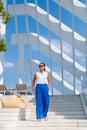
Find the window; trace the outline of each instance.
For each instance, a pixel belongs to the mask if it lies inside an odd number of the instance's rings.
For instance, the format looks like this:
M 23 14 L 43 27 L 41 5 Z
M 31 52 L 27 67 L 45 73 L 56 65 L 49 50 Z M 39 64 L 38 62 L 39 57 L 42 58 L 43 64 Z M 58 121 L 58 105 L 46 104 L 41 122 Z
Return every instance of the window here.
M 30 34 L 32 31 L 33 33 L 37 33 L 37 25 L 36 20 L 29 16 L 28 19 L 29 30 Z
M 27 0 L 27 3 L 35 3 L 35 0 Z
M 39 34 L 45 38 L 48 39 L 48 29 L 44 26 L 41 24 L 39 24 Z
M 86 4 L 86 0 L 78 0 L 84 4 Z
M 77 62 L 77 63 L 85 68 L 86 66 L 86 56 L 80 52 L 76 49 L 75 50 L 75 62 Z
M 68 43 L 66 41 L 62 40 L 62 45 L 63 53 L 67 55 L 68 57 L 73 58 L 73 53 L 72 46 Z M 65 55 L 64 54 L 64 56 L 65 56 Z
M 39 51 L 36 47 L 32 46 L 31 47 L 31 51 L 32 59 L 37 60 L 39 60 Z
M 25 16 L 17 16 L 18 29 L 18 32 L 21 33 L 26 33 L 26 21 Z
M 81 20 L 75 16 L 74 19 L 74 31 L 81 35 L 81 36 L 86 37 L 86 23 Z
M 41 55 L 41 62 L 46 63 L 44 64 L 50 68 L 50 58 L 44 54 L 42 52 Z
M 62 23 L 63 23 L 69 27 L 72 28 L 72 14 L 63 8 L 61 6 L 61 19 Z
M 47 10 L 46 1 L 48 0 L 37 0 L 37 5 L 44 10 Z
M 73 75 L 68 72 L 67 71 L 63 69 L 63 83 L 64 87 L 63 85 L 64 89 L 64 94 L 73 94 L 74 90 L 73 83 Z
M 57 35 L 52 32 L 50 32 L 50 40 L 51 44 L 55 46 L 56 48 L 60 50 L 60 38 L 57 36 L 59 35 Z
M 7 6 L 9 3 L 9 5 L 13 4 L 13 0 L 7 0 Z
M 29 45 L 24 45 L 24 60 L 29 60 Z
M 78 80 L 76 77 L 75 79 L 75 94 L 77 94 L 82 93 L 81 82 L 81 80 Z
M 18 4 L 24 4 L 24 0 L 15 0 L 15 3 Z
M 59 7 L 57 3 L 56 5 L 55 1 L 54 3 L 53 0 L 49 0 L 49 6 L 48 4 L 49 8 L 49 13 L 54 17 L 58 19 L 59 19 L 59 15 L 58 11 Z

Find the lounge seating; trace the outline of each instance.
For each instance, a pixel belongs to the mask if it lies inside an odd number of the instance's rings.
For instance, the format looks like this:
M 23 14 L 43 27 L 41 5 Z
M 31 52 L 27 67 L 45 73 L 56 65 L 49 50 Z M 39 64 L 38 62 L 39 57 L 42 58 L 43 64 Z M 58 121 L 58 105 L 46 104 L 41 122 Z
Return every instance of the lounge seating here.
M 9 95 L 10 93 L 4 84 L 0 84 L 0 93 L 4 94 L 5 95 Z
M 27 95 L 28 93 L 28 89 L 26 84 L 16 84 L 16 88 L 17 92 L 23 94 L 23 93 Z
M 4 99 L 0 102 L 2 102 L 2 108 L 26 108 L 27 106 L 27 101 L 25 99 L 24 100 L 20 94 L 14 94 L 16 95 L 12 95 L 7 98 L 9 99 Z

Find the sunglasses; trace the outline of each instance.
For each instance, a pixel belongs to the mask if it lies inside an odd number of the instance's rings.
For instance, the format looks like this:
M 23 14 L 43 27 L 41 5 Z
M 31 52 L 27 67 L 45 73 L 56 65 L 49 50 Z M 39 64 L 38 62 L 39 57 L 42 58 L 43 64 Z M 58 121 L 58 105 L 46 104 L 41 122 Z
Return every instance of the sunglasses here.
M 41 65 L 38 67 L 43 67 L 45 65 Z

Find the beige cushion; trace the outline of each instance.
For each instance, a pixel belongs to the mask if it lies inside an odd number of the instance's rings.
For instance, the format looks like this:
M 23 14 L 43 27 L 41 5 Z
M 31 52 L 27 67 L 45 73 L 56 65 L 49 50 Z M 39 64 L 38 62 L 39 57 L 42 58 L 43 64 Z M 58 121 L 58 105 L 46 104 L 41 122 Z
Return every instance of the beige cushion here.
M 26 108 L 27 107 L 27 103 L 26 100 L 21 97 L 22 96 L 18 94 L 16 95 L 12 95 L 7 98 L 9 99 L 3 99 L 2 102 L 2 108 Z

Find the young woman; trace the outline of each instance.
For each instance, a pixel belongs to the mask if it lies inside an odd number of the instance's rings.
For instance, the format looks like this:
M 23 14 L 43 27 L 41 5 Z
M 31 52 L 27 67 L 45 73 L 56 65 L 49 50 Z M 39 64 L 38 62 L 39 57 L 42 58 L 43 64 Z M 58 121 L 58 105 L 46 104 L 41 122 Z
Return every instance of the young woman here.
M 44 63 L 40 63 L 39 66 L 40 71 L 35 73 L 34 76 L 32 83 L 32 89 L 34 93 L 35 91 L 36 97 L 36 118 L 40 121 L 43 119 L 47 120 L 47 116 L 49 105 L 49 94 L 48 93 L 50 85 L 50 78 L 49 74 L 45 71 L 45 64 Z M 35 86 L 36 83 L 36 88 Z

